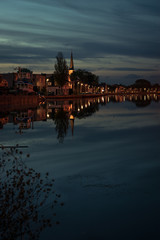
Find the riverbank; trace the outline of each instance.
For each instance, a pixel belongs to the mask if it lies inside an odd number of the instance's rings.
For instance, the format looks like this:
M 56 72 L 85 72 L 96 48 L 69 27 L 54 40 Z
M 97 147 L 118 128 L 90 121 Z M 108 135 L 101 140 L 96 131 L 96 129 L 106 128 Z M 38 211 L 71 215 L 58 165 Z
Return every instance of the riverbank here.
M 104 96 L 109 94 L 104 93 L 106 94 L 85 94 L 71 95 L 59 95 L 49 96 L 45 96 L 46 99 L 69 99 L 84 98 L 91 98 L 92 96 L 92 98 Z
M 122 96 L 137 95 L 149 95 L 151 96 L 155 94 L 160 96 L 160 92 L 153 93 L 153 92 L 148 93 L 146 92 L 142 92 L 138 93 L 107 93 L 91 94 L 86 94 L 70 95 L 59 95 L 49 96 L 45 96 L 45 98 L 50 100 L 55 99 L 72 99 L 87 98 L 95 98 L 105 96 Z
M 10 94 L 8 95 L 0 95 L 0 109 L 1 111 L 6 109 L 6 107 L 9 111 L 13 111 L 18 105 L 18 109 L 22 109 L 30 107 L 31 108 L 36 108 L 38 106 L 39 102 L 39 97 L 35 95 L 14 95 Z
M 55 100 L 61 99 L 61 100 L 65 99 L 69 100 L 85 98 L 95 98 L 105 96 L 141 96 L 139 95 L 143 96 L 147 95 L 152 96 L 157 95 L 159 100 L 160 94 L 159 92 L 154 93 L 152 92 L 149 93 L 145 92 L 141 92 L 139 93 L 108 93 L 90 94 L 85 94 L 73 95 L 61 95 L 47 96 L 29 95 L 15 95 L 11 94 L 5 95 L 6 94 L 0 95 L 0 110 L 4 108 L 6 106 L 19 106 L 20 108 L 26 106 L 34 107 L 38 106 L 40 102 L 47 100 L 52 100 L 57 99 Z

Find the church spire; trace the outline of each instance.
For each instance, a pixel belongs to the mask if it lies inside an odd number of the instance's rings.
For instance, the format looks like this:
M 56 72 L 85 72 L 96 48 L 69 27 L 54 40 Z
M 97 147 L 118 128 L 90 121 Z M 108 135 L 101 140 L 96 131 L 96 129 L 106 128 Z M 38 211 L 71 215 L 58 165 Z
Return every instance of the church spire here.
M 70 76 L 74 71 L 74 66 L 73 59 L 73 55 L 71 51 L 70 65 L 69 72 L 68 81 L 70 82 L 71 81 Z
M 71 53 L 70 66 L 69 70 L 74 70 L 73 55 L 71 51 Z

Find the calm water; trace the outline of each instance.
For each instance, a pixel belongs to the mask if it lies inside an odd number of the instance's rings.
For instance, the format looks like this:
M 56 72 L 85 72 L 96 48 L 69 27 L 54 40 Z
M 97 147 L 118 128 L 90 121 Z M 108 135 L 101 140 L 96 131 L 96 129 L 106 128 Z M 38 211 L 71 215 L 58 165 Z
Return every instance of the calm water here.
M 110 239 L 160 239 L 160 232 L 159 228 L 160 218 L 160 136 L 160 103 L 157 98 L 152 100 L 146 96 L 145 98 L 131 99 L 117 98 L 105 98 L 88 100 L 59 102 L 54 101 L 41 106 L 37 109 L 28 109 L 26 107 L 22 110 L 13 109 L 9 112 L 5 109 L 1 114 L 1 122 L 0 143 L 4 145 L 13 145 L 17 144 L 29 147 L 23 151 L 30 154 L 29 158 L 25 160 L 26 164 L 42 174 L 49 172 L 49 176 L 55 178 L 55 183 L 54 188 L 61 196 L 60 201 L 64 203 L 64 207 L 56 206 L 56 216 L 60 224 L 53 225 L 53 227 L 44 229 L 39 236 L 41 240 L 45 239 L 49 240 L 54 239 L 58 240 L 71 239 L 83 240 L 94 239 L 103 240 Z M 49 216 L 51 211 L 48 206 L 45 211 Z M 74 120 L 69 119 L 74 115 Z

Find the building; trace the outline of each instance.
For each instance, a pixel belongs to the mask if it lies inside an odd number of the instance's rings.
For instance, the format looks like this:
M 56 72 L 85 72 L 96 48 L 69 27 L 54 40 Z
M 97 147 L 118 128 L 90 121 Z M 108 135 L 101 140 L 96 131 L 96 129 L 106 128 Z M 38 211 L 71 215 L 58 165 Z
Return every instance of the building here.
M 1 74 L 0 77 L 0 88 L 8 88 L 8 81 L 6 79 L 5 80 Z
M 39 74 L 33 74 L 33 86 L 38 88 L 36 89 L 39 91 L 40 91 L 44 88 L 46 88 L 46 74 L 41 74 L 43 73 Z
M 28 79 L 31 83 L 32 81 L 32 74 L 33 72 L 26 68 L 24 68 L 18 67 L 18 72 L 17 70 L 18 78 L 19 79 Z
M 70 65 L 69 72 L 69 79 L 67 80 L 71 81 L 70 76 L 74 71 L 74 66 L 73 59 L 73 55 L 71 51 Z
M 6 80 L 8 84 L 8 88 L 10 89 L 14 88 L 14 84 L 18 77 L 17 78 L 17 73 L 4 73 L 2 74 L 1 75 L 2 79 L 5 79 Z
M 16 83 L 16 88 L 21 91 L 25 93 L 34 93 L 33 88 L 33 84 L 26 79 L 22 79 L 24 80 L 18 80 Z

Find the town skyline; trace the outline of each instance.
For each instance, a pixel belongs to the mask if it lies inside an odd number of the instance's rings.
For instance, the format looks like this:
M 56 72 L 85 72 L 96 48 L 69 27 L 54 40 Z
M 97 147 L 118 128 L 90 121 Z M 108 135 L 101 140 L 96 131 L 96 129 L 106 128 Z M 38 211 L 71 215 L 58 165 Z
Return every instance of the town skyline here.
M 156 78 L 156 80 L 152 81 L 152 77 L 151 79 L 144 78 L 144 76 L 138 75 L 140 76 L 132 74 L 130 81 L 120 81 L 117 79 L 111 79 L 114 81 L 107 81 L 103 78 L 100 78 L 102 77 L 97 75 L 97 76 L 99 79 L 99 83 L 103 83 L 111 85 L 124 85 L 129 86 L 135 83 L 137 79 L 150 81 L 149 82 L 154 85 L 155 84 L 160 84 L 160 80 Z M 6 74 L 13 74 L 19 71 L 19 69 L 23 69 L 31 72 L 35 74 L 42 75 L 54 75 L 54 66 L 56 62 L 55 60 L 52 71 L 41 71 L 39 68 L 39 71 L 34 71 L 33 67 L 31 66 L 27 67 L 26 65 L 21 66 L 23 65 L 15 66 L 11 71 L 5 72 L 0 72 L 1 75 Z M 73 53 L 74 52 L 70 51 L 70 58 L 67 59 L 67 60 L 64 58 L 68 67 L 68 69 L 70 69 L 71 63 L 72 60 L 73 62 Z M 74 70 L 72 72 L 77 70 L 84 71 L 88 72 L 87 69 L 73 68 Z M 57 57 L 59 53 L 63 55 L 63 53 L 62 52 L 58 52 L 57 55 Z M 74 61 L 73 65 L 75 65 L 74 63 L 77 62 L 74 58 Z M 94 70 L 93 73 L 94 75 Z M 56 59 L 56 57 L 54 58 Z
M 71 50 L 73 51 L 75 68 L 85 69 L 99 76 L 101 82 L 105 82 L 109 84 L 132 84 L 136 79 L 141 78 L 147 79 L 153 83 L 160 82 L 160 66 L 159 62 L 160 56 L 159 44 L 157 40 L 160 36 L 159 30 L 160 20 L 159 13 L 160 3 L 154 0 L 152 2 L 142 0 L 140 3 L 136 0 L 132 0 L 128 2 L 124 0 L 120 3 L 116 0 L 111 2 L 102 0 L 100 4 L 92 0 L 92 4 L 87 1 L 76 2 L 71 0 L 68 4 L 66 1 L 36 0 L 30 1 L 26 0 L 18 1 L 5 0 L 0 3 L 0 16 L 1 21 L 0 28 L 1 32 L 0 47 L 1 51 L 0 60 L 0 73 L 7 72 L 12 72 L 14 68 L 20 65 L 30 69 L 36 73 L 44 72 L 49 73 L 53 72 L 56 54 L 60 51 L 63 52 L 65 58 L 69 64 Z

